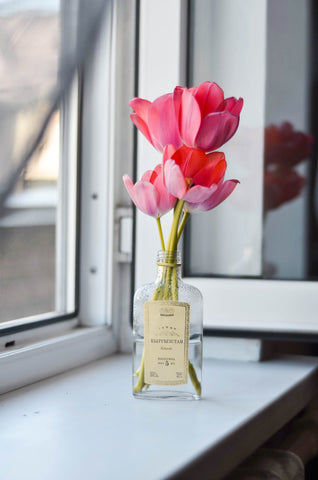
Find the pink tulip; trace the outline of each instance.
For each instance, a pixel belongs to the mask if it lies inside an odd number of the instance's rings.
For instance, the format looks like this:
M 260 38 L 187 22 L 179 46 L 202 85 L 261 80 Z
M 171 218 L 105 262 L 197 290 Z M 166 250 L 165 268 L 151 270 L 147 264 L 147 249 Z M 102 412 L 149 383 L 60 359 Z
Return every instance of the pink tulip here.
M 136 126 L 158 151 L 163 151 L 166 145 L 171 144 L 177 149 L 183 144 L 193 148 L 198 148 L 206 152 L 210 152 L 220 147 L 232 137 L 238 128 L 240 115 L 243 104 L 243 98 L 236 100 L 233 96 L 224 100 L 224 92 L 216 83 L 204 82 L 196 88 L 189 89 L 181 87 L 176 87 L 173 94 L 166 94 L 156 99 L 153 103 L 139 98 L 134 98 L 129 104 L 136 112 L 131 114 L 131 118 Z
M 175 110 L 173 95 L 170 93 L 157 98 L 153 103 L 139 98 L 134 98 L 128 104 L 136 111 L 130 115 L 131 119 L 136 126 L 157 150 L 162 151 L 166 145 L 173 144 L 176 148 L 182 145 L 182 140 L 179 133 Z
M 191 203 L 187 202 L 184 207 L 184 210 L 193 213 L 198 213 L 214 209 L 216 207 L 226 199 L 233 191 L 236 186 L 239 182 L 238 180 L 228 180 L 224 182 L 222 178 L 217 187 L 208 199 L 201 203 Z
M 165 148 L 163 159 L 165 184 L 169 192 L 175 197 L 185 201 L 185 210 L 190 212 L 210 210 L 218 205 L 226 199 L 232 192 L 238 182 L 237 180 L 229 180 L 224 183 L 224 177 L 227 166 L 224 154 L 221 152 L 214 152 L 207 154 L 204 151 L 183 146 L 176 150 L 171 144 Z
M 128 175 L 123 175 L 123 180 L 126 188 L 132 200 L 138 209 L 139 209 L 144 213 L 157 218 L 163 215 L 173 208 L 176 202 L 176 198 L 171 195 L 166 188 L 163 181 L 163 175 L 162 164 L 156 166 L 153 171 L 149 170 L 144 173 L 140 181 L 138 181 L 134 184 Z

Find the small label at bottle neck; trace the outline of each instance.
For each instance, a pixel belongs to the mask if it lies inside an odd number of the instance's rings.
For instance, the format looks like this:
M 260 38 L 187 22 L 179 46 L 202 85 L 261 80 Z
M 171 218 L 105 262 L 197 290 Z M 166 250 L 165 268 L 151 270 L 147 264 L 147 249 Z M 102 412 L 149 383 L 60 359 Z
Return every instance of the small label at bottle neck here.
M 151 301 L 145 303 L 144 310 L 145 363 L 145 383 L 157 385 L 177 385 L 186 384 L 188 380 L 188 361 L 189 339 L 190 305 L 187 303 L 175 301 Z

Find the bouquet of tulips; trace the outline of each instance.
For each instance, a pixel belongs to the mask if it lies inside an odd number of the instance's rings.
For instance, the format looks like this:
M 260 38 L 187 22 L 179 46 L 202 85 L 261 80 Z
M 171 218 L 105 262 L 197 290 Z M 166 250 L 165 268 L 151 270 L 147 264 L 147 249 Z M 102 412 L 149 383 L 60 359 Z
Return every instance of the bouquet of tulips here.
M 162 152 L 162 162 L 153 169 L 145 172 L 140 180 L 134 184 L 128 175 L 124 175 L 123 180 L 130 197 L 138 209 L 155 218 L 158 226 L 162 250 L 172 254 L 176 251 L 180 238 L 190 214 L 207 211 L 216 207 L 230 195 L 238 183 L 238 179 L 224 180 L 227 166 L 224 153 L 216 151 L 234 135 L 238 127 L 243 100 L 230 97 L 225 99 L 223 90 L 215 83 L 205 82 L 194 88 L 175 87 L 174 92 L 161 96 L 152 102 L 136 97 L 129 103 L 135 112 L 131 114 L 131 119 L 138 129 L 156 149 Z M 173 268 L 167 270 L 167 277 L 162 288 L 155 290 L 153 300 L 177 300 L 176 276 Z M 173 208 L 174 214 L 169 236 L 166 242 L 163 236 L 160 218 Z M 144 386 L 143 362 L 136 373 L 139 379 L 134 391 L 141 391 Z M 201 389 L 196 383 L 195 373 L 189 364 L 189 373 L 196 390 Z

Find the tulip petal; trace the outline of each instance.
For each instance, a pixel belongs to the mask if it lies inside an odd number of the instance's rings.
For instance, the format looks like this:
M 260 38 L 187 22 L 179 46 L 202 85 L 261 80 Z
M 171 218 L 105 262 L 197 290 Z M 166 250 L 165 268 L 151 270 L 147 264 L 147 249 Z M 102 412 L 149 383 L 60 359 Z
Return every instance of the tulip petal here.
M 232 113 L 239 116 L 243 107 L 243 102 L 244 104 L 243 98 L 239 98 L 237 102 L 235 107 L 232 109 L 231 113 Z
M 202 117 L 202 119 L 210 113 L 215 112 L 218 107 L 224 100 L 224 93 L 222 89 L 216 83 L 208 82 L 204 82 L 199 85 L 195 94 L 195 98 L 199 105 Z
M 177 164 L 172 160 L 167 160 L 164 166 L 164 170 L 165 184 L 168 191 L 175 197 L 179 199 L 183 197 L 187 190 L 187 185 L 184 177 L 181 170 Z
M 223 183 L 219 184 L 217 189 L 206 201 L 198 205 L 197 211 L 207 211 L 212 209 L 216 207 L 226 199 L 233 191 L 236 186 L 239 182 L 236 180 L 228 180 Z
M 155 217 L 158 215 L 158 209 L 159 195 L 155 188 L 151 183 L 144 181 L 139 181 L 134 185 L 132 181 L 128 175 L 124 175 L 123 180 L 126 188 L 131 198 L 131 199 L 138 209 L 140 209 L 142 212 Z
M 179 134 L 172 94 L 167 94 L 158 98 L 154 101 L 149 109 L 149 115 L 148 113 L 149 122 L 148 124 L 152 139 L 156 142 L 161 152 L 167 144 L 172 144 L 177 148 L 183 144 Z
M 148 170 L 146 171 L 145 171 L 141 178 L 141 181 L 153 183 L 156 178 L 158 174 L 156 171 L 157 170 Z
M 148 123 L 148 117 L 149 109 L 151 105 L 151 101 L 145 100 L 137 97 L 132 99 L 129 103 L 129 105 L 135 112 L 144 122 Z
M 135 203 L 134 186 L 134 185 L 129 175 L 125 174 L 123 177 L 123 181 L 127 191 L 133 202 Z
M 163 165 L 169 158 L 170 160 L 175 152 L 176 152 L 176 148 L 172 145 L 168 145 L 164 148 L 163 157 Z
M 159 203 L 158 208 L 159 210 L 158 215 L 161 216 L 163 215 L 173 208 L 177 200 L 167 189 L 164 183 L 163 174 L 159 174 L 155 180 L 154 182 L 154 186 L 159 194 Z
M 217 189 L 217 185 L 212 185 L 210 188 L 198 185 L 195 186 L 190 188 L 187 192 L 183 197 L 183 200 L 188 201 L 186 202 L 197 204 L 197 203 L 201 203 L 207 200 Z
M 178 123 L 180 134 L 185 144 L 191 147 L 195 146 L 194 145 L 195 139 L 199 130 L 201 122 L 201 114 L 199 106 L 197 102 L 192 93 L 185 89 L 184 89 L 182 94 L 179 114 L 177 118 L 178 118 Z
M 163 180 L 165 186 L 165 172 L 164 167 L 167 160 L 171 159 L 173 155 L 176 151 L 175 147 L 172 145 L 168 145 L 164 148 L 163 157 L 163 163 L 162 161 L 163 169 Z
M 154 169 L 154 171 L 156 175 L 156 177 L 162 175 L 163 167 L 161 163 L 159 165 L 158 163 Z
M 205 165 L 193 178 L 193 182 L 200 185 L 204 186 L 209 187 L 213 184 L 218 184 L 224 177 L 227 166 L 225 159 L 224 153 L 220 152 L 214 152 L 208 155 L 207 154 L 208 160 Z
M 241 98 L 237 99 L 233 97 L 228 97 L 230 98 L 225 99 L 223 103 L 218 109 L 218 111 L 220 111 L 225 110 L 230 112 L 235 115 L 239 116 L 243 106 L 243 99 Z
M 217 149 L 229 140 L 235 133 L 238 127 L 239 121 L 239 117 L 229 112 L 225 111 L 210 114 L 206 117 L 204 119 L 202 123 L 196 139 L 196 147 L 207 152 Z
M 202 150 L 190 148 L 186 146 L 182 146 L 173 154 L 172 159 L 177 163 L 181 170 L 185 178 L 191 178 L 202 168 L 203 168 L 207 161 L 207 156 Z
M 159 194 L 153 184 L 149 183 L 150 182 L 138 181 L 134 186 L 135 203 L 137 207 L 144 213 L 154 217 L 157 217 L 158 214 Z
M 147 124 L 143 121 L 141 117 L 139 117 L 136 113 L 132 113 L 131 115 L 130 113 L 130 118 L 137 128 L 146 138 L 153 146 L 155 146 L 149 131 Z
M 176 119 L 179 126 L 179 124 L 181 113 L 181 106 L 182 96 L 185 89 L 184 87 L 177 86 L 174 90 L 173 95 L 173 99 L 175 111 Z

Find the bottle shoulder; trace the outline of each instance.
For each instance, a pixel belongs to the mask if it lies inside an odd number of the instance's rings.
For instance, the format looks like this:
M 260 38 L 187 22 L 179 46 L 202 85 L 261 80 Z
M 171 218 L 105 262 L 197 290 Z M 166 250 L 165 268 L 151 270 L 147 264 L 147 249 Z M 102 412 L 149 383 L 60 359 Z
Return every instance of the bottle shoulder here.
M 190 284 L 191 283 L 184 282 L 181 278 L 178 281 L 178 288 L 177 286 L 179 301 L 184 301 L 185 296 L 189 302 L 191 299 L 202 302 L 203 297 L 200 291 L 197 287 Z M 134 300 L 135 302 L 141 301 L 146 302 L 144 301 L 149 301 L 153 299 L 153 294 L 160 284 L 161 283 L 155 282 L 151 282 L 153 283 L 148 283 L 141 286 L 135 291 Z

